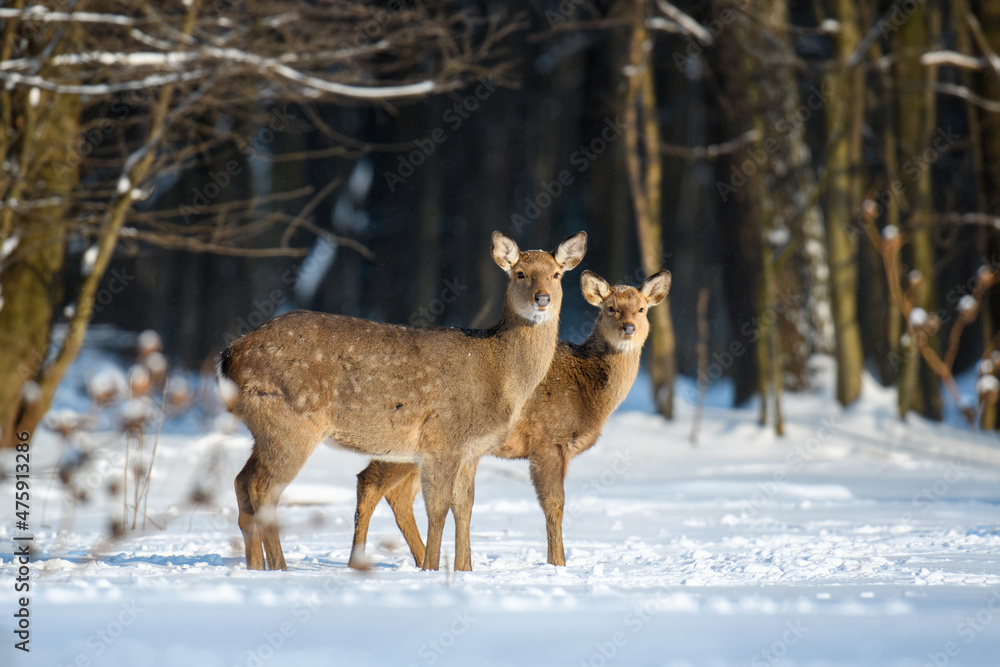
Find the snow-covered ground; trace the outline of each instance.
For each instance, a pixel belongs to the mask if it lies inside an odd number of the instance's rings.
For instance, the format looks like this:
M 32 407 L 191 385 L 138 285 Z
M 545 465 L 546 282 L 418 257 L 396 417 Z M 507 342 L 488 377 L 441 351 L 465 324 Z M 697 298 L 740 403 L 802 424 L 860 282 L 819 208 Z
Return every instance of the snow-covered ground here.
M 354 477 L 367 460 L 322 446 L 284 496 L 280 514 L 288 572 L 246 572 L 231 481 L 249 453 L 249 436 L 204 430 L 160 435 L 147 513 L 165 526 L 107 541 L 109 521 L 122 515 L 121 497 L 105 493 L 124 468 L 125 441 L 115 432 L 97 433 L 98 453 L 76 476 L 92 499 L 70 513 L 51 468 L 63 450 L 59 435 L 40 429 L 32 438 L 32 461 L 30 655 L 14 649 L 15 582 L 13 478 L 0 482 L 0 583 L 4 625 L 0 664 L 62 666 L 480 665 L 655 666 L 818 665 L 1000 665 L 1000 443 L 992 437 L 912 418 L 903 424 L 894 415 L 892 394 L 868 381 L 863 402 L 844 413 L 832 403 L 828 384 L 814 393 L 784 396 L 787 436 L 757 426 L 755 409 L 734 410 L 709 401 L 696 448 L 690 444 L 691 392 L 682 390 L 677 419 L 669 423 L 649 411 L 648 387 L 641 379 L 627 402 L 608 424 L 599 445 L 573 462 L 567 484 L 566 567 L 547 566 L 544 523 L 523 463 L 484 459 L 479 472 L 473 523 L 473 573 L 423 572 L 415 568 L 384 502 L 374 516 L 369 541 L 372 570 L 361 574 L 347 569 L 354 510 Z M 195 487 L 215 493 L 209 503 L 192 504 Z M 12 474 L 14 460 L 4 452 L 2 469 Z M 444 544 L 453 555 L 451 523 Z

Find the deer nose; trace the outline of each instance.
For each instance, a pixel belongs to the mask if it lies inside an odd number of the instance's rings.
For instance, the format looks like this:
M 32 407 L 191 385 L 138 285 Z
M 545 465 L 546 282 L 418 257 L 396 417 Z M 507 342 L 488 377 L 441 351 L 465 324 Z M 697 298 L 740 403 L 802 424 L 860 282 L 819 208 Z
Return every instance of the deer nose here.
M 550 295 L 541 293 L 536 293 L 534 296 L 534 301 L 536 306 L 543 307 L 547 307 L 550 303 Z
M 634 324 L 630 323 L 626 323 L 622 325 L 622 330 L 625 335 L 630 335 L 634 334 L 636 328 Z

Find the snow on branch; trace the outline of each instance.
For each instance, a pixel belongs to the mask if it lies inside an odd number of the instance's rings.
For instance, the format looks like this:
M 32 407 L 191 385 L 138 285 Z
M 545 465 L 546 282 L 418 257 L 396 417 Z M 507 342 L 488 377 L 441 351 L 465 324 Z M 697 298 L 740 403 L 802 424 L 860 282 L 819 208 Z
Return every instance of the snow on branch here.
M 934 216 L 936 221 L 954 224 L 963 224 L 987 226 L 996 229 L 1000 229 L 1000 217 L 980 212 L 973 212 L 969 213 L 951 213 Z
M 94 52 L 63 54 L 51 57 L 49 61 L 52 65 L 61 67 L 93 64 L 140 67 L 169 67 L 174 68 L 183 63 L 198 59 L 200 55 L 190 52 L 172 52 L 168 53 L 152 52 L 133 52 L 129 53 L 117 52 L 100 51 Z M 15 70 L 28 68 L 37 62 L 34 58 L 20 58 L 0 63 L 0 70 Z
M 0 19 L 19 18 L 26 21 L 54 23 L 67 23 L 71 22 L 86 23 L 97 23 L 128 26 L 138 25 L 146 20 L 121 15 L 90 12 L 70 12 L 54 11 L 40 5 L 34 5 L 23 9 L 11 8 L 0 8 Z
M 389 86 L 375 86 L 369 87 L 345 84 L 304 73 L 280 62 L 276 59 L 261 56 L 234 48 L 203 47 L 200 52 L 226 62 L 236 62 L 250 65 L 258 69 L 271 72 L 277 75 L 316 90 L 346 97 L 361 99 L 387 99 L 427 94 L 440 89 L 434 81 L 428 80 L 415 83 Z
M 211 72 L 201 69 L 188 72 L 169 74 L 154 74 L 140 80 L 112 83 L 90 84 L 63 84 L 49 80 L 39 76 L 28 76 L 15 73 L 0 74 L 0 80 L 6 81 L 8 86 L 13 85 L 21 85 L 36 86 L 42 89 L 64 94 L 89 95 L 106 95 L 118 92 L 158 88 L 169 84 L 195 80 L 205 77 Z
M 713 38 L 710 32 L 691 17 L 666 0 L 657 0 L 657 5 L 662 12 L 670 19 L 683 28 L 685 33 L 693 36 L 704 45 L 709 45 L 713 43 Z
M 992 113 L 1000 113 L 1000 101 L 989 100 L 982 97 L 971 91 L 968 87 L 959 85 L 944 83 L 935 83 L 932 88 L 937 92 L 951 95 L 959 97 L 974 105 Z
M 929 66 L 949 65 L 964 69 L 977 70 L 984 69 L 990 66 L 989 62 L 984 58 L 978 58 L 951 51 L 937 51 L 926 53 L 922 55 L 920 60 L 922 65 Z
M 292 52 L 270 57 L 234 47 L 222 48 L 203 44 L 196 48 L 164 52 L 150 51 L 92 51 L 60 54 L 49 58 L 48 62 L 59 68 L 99 65 L 116 68 L 116 76 L 126 78 L 138 76 L 130 68 L 169 70 L 126 81 L 94 83 L 81 82 L 78 75 L 75 81 L 65 83 L 36 75 L 20 74 L 18 70 L 38 71 L 38 59 L 26 57 L 11 59 L 0 64 L 0 79 L 8 86 L 27 85 L 65 94 L 102 95 L 143 88 L 156 88 L 175 83 L 203 78 L 210 71 L 204 68 L 182 73 L 176 70 L 192 63 L 211 66 L 215 70 L 221 64 L 231 69 L 234 64 L 247 66 L 264 75 L 273 75 L 304 87 L 308 96 L 315 97 L 315 92 L 356 99 L 383 100 L 424 95 L 453 88 L 458 83 L 447 85 L 428 79 L 415 82 L 365 86 L 335 81 L 292 67 L 287 63 L 307 61 L 300 53 Z M 308 61 L 315 62 L 322 60 L 337 61 L 388 47 L 386 39 L 373 43 L 308 54 Z
M 196 52 L 173 52 L 169 53 L 141 52 L 128 53 L 100 52 L 61 55 L 52 58 L 53 65 L 62 66 L 89 64 L 120 65 L 139 67 L 159 66 L 173 68 L 185 62 L 202 59 L 207 55 L 218 61 L 250 65 L 259 70 L 269 72 L 317 91 L 358 99 L 389 99 L 429 94 L 442 88 L 432 80 L 426 80 L 414 83 L 386 86 L 361 86 L 339 83 L 305 73 L 283 64 L 272 58 L 266 58 L 235 49 L 220 49 L 209 47 Z M 0 79 L 14 85 L 29 85 L 61 93 L 98 95 L 140 88 L 154 88 L 173 83 L 201 78 L 209 71 L 202 69 L 187 73 L 163 74 L 153 75 L 137 81 L 102 84 L 61 84 L 36 76 L 27 76 L 14 73 L 0 74 Z M 32 61 L 23 58 L 0 64 L 0 70 L 22 68 Z

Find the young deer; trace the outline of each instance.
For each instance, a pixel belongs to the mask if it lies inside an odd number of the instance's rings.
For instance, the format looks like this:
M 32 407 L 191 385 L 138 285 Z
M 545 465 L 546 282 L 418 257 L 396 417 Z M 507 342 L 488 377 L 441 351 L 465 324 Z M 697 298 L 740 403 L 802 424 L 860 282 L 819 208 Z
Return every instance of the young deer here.
M 562 531 L 565 477 L 570 459 L 594 445 L 606 420 L 626 396 L 638 372 L 642 347 L 649 330 L 646 309 L 661 303 L 670 290 L 671 273 L 662 271 L 650 277 L 638 288 L 621 285 L 613 287 L 595 273 L 586 270 L 581 277 L 582 292 L 589 303 L 601 309 L 588 338 L 581 345 L 560 341 L 548 372 L 525 406 L 520 418 L 503 445 L 487 453 L 501 458 L 529 460 L 531 478 L 546 519 L 549 564 L 565 565 Z M 358 476 L 356 521 L 350 566 L 364 567 L 365 544 L 370 518 L 380 499 L 386 497 L 417 564 L 424 562 L 424 548 L 413 516 L 413 502 L 422 482 L 416 467 L 408 463 L 374 460 Z
M 270 569 L 286 569 L 275 512 L 282 491 L 294 479 L 319 442 L 327 438 L 339 446 L 371 456 L 418 464 L 428 515 L 427 550 L 421 564 L 424 569 L 438 569 L 443 526 L 450 506 L 456 522 L 456 569 L 471 569 L 469 534 L 475 468 L 482 454 L 503 442 L 531 394 L 548 369 L 555 350 L 562 295 L 561 276 L 580 262 L 587 248 L 584 231 L 564 239 L 553 253 L 520 250 L 512 239 L 496 231 L 492 238 L 492 257 L 510 276 L 500 322 L 489 331 L 448 328 L 420 329 L 316 312 L 296 311 L 281 315 L 229 346 L 221 355 L 220 374 L 234 382 L 239 392 L 230 409 L 245 422 L 255 439 L 251 454 L 235 483 L 248 569 L 264 569 L 266 563 Z

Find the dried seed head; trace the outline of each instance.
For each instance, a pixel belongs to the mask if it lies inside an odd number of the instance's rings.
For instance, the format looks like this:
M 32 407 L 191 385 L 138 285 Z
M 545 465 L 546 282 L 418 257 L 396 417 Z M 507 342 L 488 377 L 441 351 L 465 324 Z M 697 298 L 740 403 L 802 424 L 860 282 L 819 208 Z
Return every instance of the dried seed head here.
M 874 200 L 866 199 L 861 206 L 861 211 L 867 223 L 868 222 L 873 222 L 878 216 L 878 205 Z
M 149 371 L 147 367 L 141 364 L 137 364 L 132 366 L 129 372 L 129 379 L 132 395 L 138 397 L 145 396 L 150 391 L 152 384 L 152 379 Z
M 928 312 L 920 307 L 914 307 L 910 312 L 908 319 L 909 326 L 915 329 L 919 329 L 927 324 L 929 320 Z
M 87 391 L 92 401 L 99 406 L 105 406 L 123 398 L 128 395 L 128 382 L 123 372 L 116 368 L 107 368 L 96 373 L 87 380 Z
M 155 384 L 159 382 L 165 377 L 168 367 L 168 362 L 162 353 L 156 351 L 148 355 L 142 362 L 146 367 L 150 374 L 152 383 Z
M 193 390 L 190 383 L 185 377 L 178 375 L 174 375 L 169 380 L 167 384 L 167 400 L 172 408 L 179 409 L 187 407 L 193 400 Z
M 967 322 L 974 320 L 978 313 L 979 302 L 971 295 L 965 294 L 959 301 L 956 306 L 956 308 L 959 318 Z
M 887 225 L 882 231 L 883 246 L 882 247 L 883 252 L 897 252 L 902 245 L 902 238 L 898 228 L 894 225 Z
M 995 375 L 984 375 L 979 378 L 976 385 L 977 393 L 981 401 L 985 400 L 994 401 L 1000 394 L 1000 381 Z
M 137 338 L 137 351 L 140 360 L 144 359 L 150 355 L 157 352 L 161 352 L 163 348 L 162 344 L 162 340 L 159 334 L 153 330 L 148 329 L 141 332 Z

